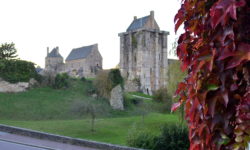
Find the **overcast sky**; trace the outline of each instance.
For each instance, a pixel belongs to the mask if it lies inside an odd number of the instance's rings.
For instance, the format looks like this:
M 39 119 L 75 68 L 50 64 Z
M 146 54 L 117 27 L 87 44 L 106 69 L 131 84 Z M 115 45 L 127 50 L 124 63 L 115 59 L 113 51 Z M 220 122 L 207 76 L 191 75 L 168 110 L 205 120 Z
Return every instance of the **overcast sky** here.
M 58 46 L 61 54 L 65 59 L 72 49 L 97 43 L 99 44 L 99 50 L 103 57 L 103 68 L 111 68 L 116 66 L 119 62 L 119 40 L 118 33 L 125 32 L 127 28 L 133 20 L 133 16 L 141 17 L 149 15 L 150 11 L 154 9 L 156 20 L 161 29 L 170 32 L 169 41 L 169 48 L 176 37 L 174 30 L 174 24 L 173 20 L 174 16 L 180 7 L 180 0 L 0 0 L 1 9 L 0 10 L 0 17 L 1 21 L 0 28 L 0 43 L 11 42 L 15 43 L 20 58 L 26 60 L 31 61 L 44 68 L 44 63 L 46 55 L 46 47 L 52 48 Z

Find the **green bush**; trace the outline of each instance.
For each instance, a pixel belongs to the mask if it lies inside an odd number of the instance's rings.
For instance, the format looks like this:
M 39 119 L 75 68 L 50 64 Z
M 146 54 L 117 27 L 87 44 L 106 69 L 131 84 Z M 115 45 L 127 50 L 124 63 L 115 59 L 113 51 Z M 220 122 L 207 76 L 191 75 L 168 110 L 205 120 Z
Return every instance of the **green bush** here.
M 110 97 L 110 93 L 113 88 L 119 84 L 123 87 L 123 79 L 119 70 L 120 69 L 110 69 L 112 70 L 107 70 L 99 71 L 97 75 L 95 80 L 94 81 L 94 85 L 97 90 L 99 96 L 109 99 Z
M 154 92 L 153 97 L 154 100 L 160 102 L 166 102 L 171 101 L 171 95 L 170 97 L 167 91 L 167 88 L 162 88 L 158 89 L 158 90 Z
M 2 60 L 4 59 L 0 60 L 0 77 L 7 81 L 11 83 L 23 82 L 27 82 L 32 78 L 33 78 L 39 81 L 40 77 L 37 73 L 35 69 L 34 63 L 21 60 Z
M 119 84 L 123 87 L 123 78 L 122 77 L 119 69 L 111 69 L 109 72 L 108 77 L 109 79 L 112 83 L 112 88 L 113 88 Z
M 124 94 L 123 98 L 124 96 L 124 104 L 125 108 L 128 108 L 133 106 L 137 106 L 142 103 L 143 103 L 143 100 L 139 98 L 134 97 L 129 94 L 125 93 L 127 94 Z
M 161 112 L 165 112 L 163 113 L 168 112 L 168 114 L 171 110 L 172 103 L 172 99 L 170 95 L 168 94 L 167 89 L 168 88 L 160 88 L 160 89 L 154 92 L 153 99 L 154 100 L 157 102 L 161 102 L 164 107 L 163 106 L 164 110 L 162 108 L 158 110 L 161 110 Z
M 135 131 L 135 133 L 130 133 L 128 137 L 127 138 L 127 144 L 132 147 L 142 148 L 146 149 L 157 150 L 187 150 L 189 147 L 188 133 L 188 129 L 186 127 L 173 125 L 165 125 L 162 129 L 161 134 L 157 136 L 158 135 L 154 135 L 148 132 L 144 132 L 140 131 L 139 132 Z
M 67 73 L 62 73 L 64 74 L 57 74 L 55 78 L 55 81 L 53 86 L 55 89 L 68 88 L 69 86 L 69 77 Z

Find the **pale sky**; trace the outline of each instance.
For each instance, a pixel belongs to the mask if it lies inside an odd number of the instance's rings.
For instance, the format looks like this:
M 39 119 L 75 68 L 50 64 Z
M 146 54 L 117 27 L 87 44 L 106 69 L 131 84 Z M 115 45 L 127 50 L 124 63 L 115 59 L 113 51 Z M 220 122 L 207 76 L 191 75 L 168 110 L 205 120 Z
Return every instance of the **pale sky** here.
M 44 67 L 46 52 L 46 47 L 53 48 L 57 46 L 59 47 L 59 52 L 65 59 L 73 48 L 85 46 L 98 43 L 99 50 L 103 58 L 103 64 L 105 69 L 115 67 L 119 62 L 120 41 L 119 40 L 118 33 L 125 32 L 127 28 L 133 20 L 133 16 L 141 17 L 149 15 L 151 10 L 154 10 L 156 20 L 161 29 L 170 32 L 168 43 L 170 48 L 173 41 L 177 37 L 174 32 L 174 24 L 173 20 L 176 13 L 180 7 L 180 0 L 0 0 L 0 17 L 1 21 L 0 30 L 0 43 L 10 42 L 14 42 L 18 51 L 19 58 L 33 62 L 42 67 Z

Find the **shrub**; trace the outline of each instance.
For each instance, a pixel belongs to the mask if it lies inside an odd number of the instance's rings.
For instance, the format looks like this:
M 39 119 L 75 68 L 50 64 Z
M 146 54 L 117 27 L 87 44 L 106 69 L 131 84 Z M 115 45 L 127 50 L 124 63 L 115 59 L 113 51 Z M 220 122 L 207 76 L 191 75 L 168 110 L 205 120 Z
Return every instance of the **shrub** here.
M 153 98 L 156 102 L 160 102 L 163 103 L 164 106 L 162 110 L 162 107 L 159 107 L 159 111 L 163 112 L 167 112 L 169 113 L 171 111 L 172 99 L 170 95 L 168 94 L 167 89 L 168 88 L 162 88 L 158 89 L 158 90 L 154 92 Z
M 133 134 L 130 134 L 127 138 L 127 144 L 132 147 L 134 147 L 146 149 L 153 149 L 154 147 L 154 143 L 156 136 L 154 136 L 148 132 L 144 132 L 140 131 L 142 132 L 137 132 Z
M 113 88 L 119 84 L 123 87 L 123 78 L 122 77 L 119 69 L 112 69 L 109 71 L 108 78 L 112 83 L 112 88 Z
M 112 84 L 108 77 L 109 73 L 109 71 L 105 70 L 98 72 L 97 77 L 96 75 L 96 80 L 94 80 L 94 85 L 97 90 L 99 96 L 103 97 L 108 99 L 110 96 L 110 92 L 112 89 Z
M 98 72 L 98 73 L 95 80 L 94 81 L 94 85 L 97 90 L 99 96 L 103 97 L 108 99 L 110 97 L 110 93 L 113 88 L 119 84 L 123 87 L 123 79 L 119 70 L 120 69 L 112 69 L 110 70 L 106 70 Z
M 40 77 L 37 73 L 35 69 L 34 63 L 21 60 L 0 60 L 0 77 L 7 81 L 11 83 L 23 82 L 27 82 L 32 78 L 39 80 L 39 76 Z
M 55 78 L 55 82 L 53 86 L 54 88 L 59 89 L 64 88 L 68 88 L 69 86 L 69 77 L 67 73 L 62 73 L 64 74 L 57 74 Z
M 171 98 L 168 94 L 167 92 L 167 88 L 162 88 L 158 89 L 158 90 L 154 92 L 153 97 L 154 100 L 160 102 L 166 102 L 170 101 L 171 103 Z
M 85 79 L 87 78 L 83 77 L 82 76 L 81 81 L 85 82 L 87 80 Z
M 149 132 L 132 129 L 132 132 L 130 132 L 127 138 L 127 144 L 132 147 L 142 148 L 146 149 L 157 150 L 187 150 L 189 146 L 188 133 L 188 131 L 186 127 L 173 125 L 165 125 L 162 129 L 160 135 L 153 135 L 153 134 Z
M 127 93 L 125 94 L 124 94 L 123 98 L 124 96 L 124 104 L 125 108 L 127 108 L 133 105 L 134 107 L 134 105 L 137 106 L 141 104 L 142 102 L 143 104 L 143 100 L 139 98 L 134 97 Z

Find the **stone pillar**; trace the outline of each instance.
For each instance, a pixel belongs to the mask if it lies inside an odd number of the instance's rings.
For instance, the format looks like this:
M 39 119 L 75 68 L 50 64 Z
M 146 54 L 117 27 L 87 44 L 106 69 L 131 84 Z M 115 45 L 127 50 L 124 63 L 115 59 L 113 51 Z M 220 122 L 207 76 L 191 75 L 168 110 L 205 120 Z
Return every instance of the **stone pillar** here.
M 124 34 L 119 34 L 120 38 L 120 70 L 123 77 L 126 77 L 125 69 L 124 62 L 125 64 L 124 59 L 125 55 L 124 54 Z
M 163 64 L 163 70 L 162 79 L 163 81 L 161 82 L 163 87 L 166 87 L 167 86 L 168 74 L 168 48 L 167 50 L 168 44 L 168 40 L 167 36 L 170 34 L 167 32 L 163 32 L 163 41 L 162 45 L 163 53 L 163 58 L 162 56 L 163 60 L 162 62 Z
M 159 87 L 160 71 L 160 61 L 159 59 L 160 51 L 159 47 L 160 49 L 159 44 L 159 33 L 155 32 L 155 41 L 154 45 L 155 49 L 155 56 L 154 54 L 155 60 L 155 74 L 154 85 L 153 87 L 155 88 L 151 89 L 155 91 L 157 90 L 161 87 Z
M 129 74 L 128 78 L 129 80 L 133 80 L 133 74 L 132 65 L 133 61 L 132 58 L 133 60 L 132 56 L 132 52 L 133 48 L 132 43 L 132 33 L 129 33 L 128 39 L 128 43 L 129 43 L 127 48 L 128 54 L 128 72 Z

